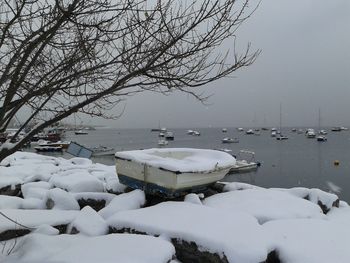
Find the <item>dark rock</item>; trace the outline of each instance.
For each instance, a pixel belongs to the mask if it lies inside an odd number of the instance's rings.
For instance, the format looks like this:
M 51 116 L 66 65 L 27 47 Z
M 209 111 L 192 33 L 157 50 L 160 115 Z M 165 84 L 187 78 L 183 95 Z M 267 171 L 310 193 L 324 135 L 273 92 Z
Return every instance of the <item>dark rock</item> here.
M 281 260 L 279 258 L 278 253 L 275 249 L 274 251 L 272 251 L 269 253 L 267 258 L 265 262 L 261 262 L 264 263 L 281 263 Z
M 211 187 L 211 189 L 216 191 L 218 193 L 222 193 L 224 190 L 224 188 L 226 184 L 219 182 L 214 183 L 216 184 L 211 185 L 210 189 Z
M 2 188 L 0 188 L 0 195 L 16 196 L 20 196 L 21 194 L 21 184 L 17 184 L 17 185 L 14 186 L 16 187 L 12 187 L 11 185 L 6 186 Z
M 59 234 L 63 234 L 67 233 L 67 229 L 68 225 L 66 224 L 61 224 L 63 225 L 52 226 L 55 228 L 58 230 L 59 230 Z
M 207 251 L 203 251 L 199 250 L 197 244 L 193 242 L 189 242 L 182 240 L 173 238 L 171 241 L 174 246 L 176 250 L 176 258 L 180 260 L 183 263 L 229 263 L 225 255 L 221 256 L 216 253 L 211 253 Z M 136 234 L 147 235 L 147 233 L 134 230 L 135 229 L 125 228 L 120 229 L 113 227 L 109 227 L 109 234 L 114 233 L 123 233 Z M 267 263 L 278 263 L 273 261 Z M 154 235 L 157 236 L 159 235 Z
M 317 202 L 317 206 L 318 204 L 322 210 L 324 214 L 327 214 L 330 210 L 332 207 L 336 207 L 339 208 L 339 202 L 340 202 L 339 198 L 333 202 L 331 207 L 329 207 L 322 203 L 322 201 L 318 200 Z M 308 195 L 304 197 L 304 199 L 310 201 L 310 199 L 309 195 Z
M 36 229 L 34 228 L 26 229 L 9 229 L 0 233 L 0 241 L 5 241 L 23 236 L 28 235 L 26 234 L 32 233 L 30 232 Z M 67 230 L 67 225 L 58 225 L 53 227 L 59 230 L 59 234 L 65 234 Z
M 83 198 L 77 200 L 79 204 L 80 208 L 81 209 L 86 206 L 90 206 L 92 208 L 96 211 L 98 211 L 105 207 L 106 205 L 106 200 L 99 200 L 88 198 L 87 199 Z
M 79 232 L 76 227 L 72 227 L 71 231 L 67 234 L 73 234 L 71 235 L 78 234 L 79 234 Z
M 29 234 L 32 231 L 29 229 L 15 229 L 13 230 L 7 230 L 0 233 L 0 241 L 4 241 L 16 238 Z
M 183 263 L 228 263 L 228 261 L 225 255 L 224 254 L 221 258 L 217 253 L 212 253 L 205 251 L 200 251 L 198 248 L 197 244 L 193 242 L 188 242 L 186 241 L 173 238 L 174 239 L 171 239 L 172 244 L 175 246 L 176 252 L 176 257 Z
M 55 204 L 53 200 L 50 198 L 48 198 L 46 202 L 46 204 L 45 204 L 47 209 L 52 209 L 53 208 Z
M 318 203 L 317 203 L 320 207 L 325 215 L 326 214 L 330 211 L 331 208 L 330 208 L 325 205 L 319 200 L 318 199 Z M 332 203 L 332 207 L 336 207 L 339 208 L 339 199 L 338 199 Z

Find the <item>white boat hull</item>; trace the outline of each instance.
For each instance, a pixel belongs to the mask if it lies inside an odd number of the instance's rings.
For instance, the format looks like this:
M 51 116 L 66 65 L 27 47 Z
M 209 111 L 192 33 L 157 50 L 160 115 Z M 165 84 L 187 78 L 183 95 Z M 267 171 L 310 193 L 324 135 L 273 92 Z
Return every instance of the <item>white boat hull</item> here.
M 236 165 L 232 167 L 229 171 L 229 173 L 242 173 L 249 172 L 257 170 L 258 166 L 258 163 L 254 162 L 252 162 L 248 163 L 243 161 L 238 161 L 237 159 Z
M 220 180 L 230 171 L 230 167 L 219 169 L 209 172 L 200 172 L 196 173 L 192 172 L 176 172 L 135 162 L 133 161 L 117 158 L 116 163 L 117 171 L 120 182 L 134 188 L 140 188 L 145 191 L 153 193 L 155 192 L 172 196 L 180 195 L 187 190 L 192 191 L 203 188 Z

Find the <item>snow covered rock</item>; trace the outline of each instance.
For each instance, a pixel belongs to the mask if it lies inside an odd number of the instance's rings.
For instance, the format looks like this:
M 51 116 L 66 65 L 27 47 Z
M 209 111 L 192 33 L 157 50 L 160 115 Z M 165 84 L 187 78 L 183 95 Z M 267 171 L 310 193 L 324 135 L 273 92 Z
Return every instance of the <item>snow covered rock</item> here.
M 66 231 L 66 226 L 74 220 L 78 214 L 78 211 L 49 210 L 34 210 L 12 209 L 4 209 L 0 211 L 2 214 L 0 217 L 0 241 L 7 240 L 27 234 L 36 229 L 42 225 L 49 225 L 54 227 L 58 229 L 61 233 Z
M 81 235 L 66 235 L 52 236 L 37 234 L 30 234 L 24 238 L 16 247 L 16 248 L 10 256 L 1 261 L 3 263 L 18 263 L 39 262 L 52 263 L 56 262 L 73 263 L 81 262 L 88 263 L 95 263 L 99 262 L 108 263 L 113 263 L 117 262 L 126 263 L 168 263 L 174 258 L 175 250 L 171 243 L 162 239 L 150 236 L 121 234 L 112 234 L 104 236 L 94 237 L 88 237 Z
M 4 195 L 0 195 L 0 209 L 18 209 L 22 208 L 23 200 L 22 198 L 11 196 Z
M 199 195 L 192 193 L 191 194 L 187 194 L 184 199 L 185 202 L 189 202 L 195 204 L 202 205 L 201 199 L 200 199 Z
M 80 210 L 80 207 L 78 203 L 73 196 L 69 193 L 63 190 L 58 188 L 56 188 L 48 190 L 46 198 L 46 207 L 49 209 L 70 210 Z
M 302 218 L 323 218 L 323 213 L 319 206 L 304 199 L 296 197 L 288 193 L 269 189 L 258 188 L 256 189 L 250 189 L 226 192 L 214 195 L 205 199 L 203 202 L 204 205 L 220 209 L 230 210 L 234 212 L 239 211 L 247 213 L 255 217 L 261 224 L 271 220 L 281 219 Z
M 81 193 L 73 193 L 74 198 L 78 201 L 80 208 L 82 208 L 86 206 L 89 206 L 95 210 L 98 211 L 100 210 L 110 203 L 112 199 L 116 197 L 116 195 L 115 194 L 105 193 L 85 192 Z
M 154 206 L 135 210 L 118 212 L 107 220 L 111 231 L 121 232 L 126 231 L 140 233 L 157 236 L 159 235 L 172 241 L 177 250 L 177 257 L 180 261 L 189 262 L 190 258 L 195 254 L 197 258 L 201 258 L 205 263 L 208 258 L 216 258 L 217 261 L 207 261 L 210 262 L 241 262 L 239 263 L 261 262 L 265 261 L 272 248 L 270 235 L 260 226 L 255 218 L 245 213 L 237 211 L 233 212 L 222 209 L 218 209 L 186 202 L 165 202 Z M 192 249 L 186 250 L 183 248 L 190 248 L 186 244 L 193 244 Z
M 50 183 L 43 181 L 39 181 L 37 182 L 31 182 L 21 185 L 21 189 L 22 195 L 24 198 L 33 197 L 37 197 L 35 198 L 42 197 L 42 195 L 41 194 L 37 194 L 37 192 L 46 193 L 46 191 L 40 191 L 43 190 L 48 190 L 52 188 L 52 186 Z M 38 191 L 35 190 L 39 189 L 38 190 Z
M 98 212 L 105 219 L 107 219 L 116 213 L 121 211 L 128 210 L 138 209 L 144 205 L 146 201 L 144 192 L 140 190 L 134 190 L 134 191 L 116 196 L 115 197 L 110 203 L 110 204 Z
M 77 171 L 70 171 L 69 173 L 57 175 L 52 176 L 50 183 L 55 187 L 63 189 L 69 192 L 104 192 L 104 187 L 102 182 L 84 170 L 79 170 Z
M 289 220 L 277 220 L 268 222 L 262 226 L 268 231 L 275 236 L 274 241 L 279 262 L 284 263 L 311 263 L 330 262 L 345 263 L 349 262 L 350 256 L 350 251 L 348 247 L 350 242 L 350 230 L 348 222 L 346 227 L 331 220 L 309 219 L 291 219 Z
M 262 189 L 262 188 L 257 186 L 245 183 L 237 182 L 234 182 L 230 183 L 226 183 L 223 188 L 223 190 L 224 192 L 240 190 L 255 189 Z
M 296 196 L 303 198 L 307 200 L 320 206 L 325 215 L 326 214 L 330 211 L 332 207 L 339 207 L 339 201 L 340 201 L 337 195 L 330 193 L 325 192 L 319 189 L 312 188 L 312 189 L 305 188 L 299 187 L 295 187 L 297 188 L 285 189 L 275 189 L 277 190 L 284 191 Z
M 80 212 L 73 222 L 68 226 L 67 232 L 70 233 L 74 234 L 79 233 L 89 236 L 96 236 L 103 235 L 107 234 L 108 230 L 108 227 L 105 221 L 95 210 L 88 206 L 85 206 Z

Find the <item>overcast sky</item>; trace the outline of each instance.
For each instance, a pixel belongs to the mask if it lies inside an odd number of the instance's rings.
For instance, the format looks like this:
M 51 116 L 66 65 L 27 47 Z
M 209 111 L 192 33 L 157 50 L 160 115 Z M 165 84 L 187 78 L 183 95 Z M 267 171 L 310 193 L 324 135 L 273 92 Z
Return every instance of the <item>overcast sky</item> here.
M 262 0 L 261 5 L 253 16 L 237 32 L 239 44 L 243 46 L 248 42 L 252 43 L 253 48 L 263 50 L 254 65 L 236 72 L 235 78 L 224 79 L 206 86 L 202 90 L 209 94 L 213 94 L 209 101 L 207 106 L 184 94 L 174 94 L 170 96 L 166 96 L 150 93 L 144 93 L 127 100 L 125 111 L 122 117 L 115 121 L 96 121 L 96 123 L 120 128 L 157 127 L 159 121 L 161 126 L 190 128 L 197 127 L 220 127 L 279 126 L 280 102 L 282 106 L 282 126 L 318 126 L 318 111 L 320 107 L 322 124 L 331 126 L 336 125 L 350 126 L 350 0 L 334 0 L 330 1 L 320 0 Z

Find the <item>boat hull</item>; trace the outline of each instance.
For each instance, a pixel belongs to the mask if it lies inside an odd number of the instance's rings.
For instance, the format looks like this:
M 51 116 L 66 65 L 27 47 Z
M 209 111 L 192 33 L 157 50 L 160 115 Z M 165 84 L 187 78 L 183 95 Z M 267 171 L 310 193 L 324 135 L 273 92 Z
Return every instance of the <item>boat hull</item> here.
M 254 162 L 250 163 L 239 163 L 239 161 L 237 161 L 237 165 L 233 167 L 229 170 L 229 174 L 238 173 L 245 173 L 249 172 L 256 171 L 258 167 L 258 164 Z
M 176 171 L 176 172 L 131 161 L 118 158 L 116 159 L 117 174 L 121 183 L 135 189 L 141 189 L 150 194 L 155 194 L 164 195 L 168 197 L 176 197 L 191 192 L 196 192 L 207 188 L 207 186 L 212 184 L 219 180 L 223 179 L 231 167 L 219 169 L 209 172 L 200 172 L 196 173 L 192 172 L 182 172 Z

